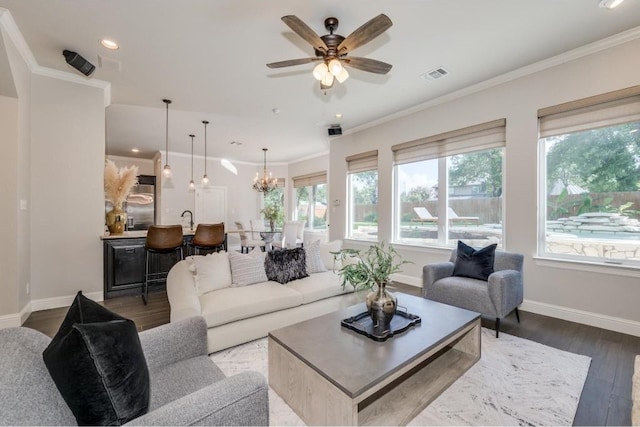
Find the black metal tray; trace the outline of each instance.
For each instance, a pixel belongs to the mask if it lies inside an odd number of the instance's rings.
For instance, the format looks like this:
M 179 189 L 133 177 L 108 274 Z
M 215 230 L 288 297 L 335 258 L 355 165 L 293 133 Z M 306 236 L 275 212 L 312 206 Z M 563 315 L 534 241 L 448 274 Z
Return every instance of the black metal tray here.
M 394 317 L 392 318 L 390 328 L 384 331 L 375 331 L 372 319 L 366 311 L 357 315 L 341 320 L 341 326 L 352 330 L 369 338 L 379 342 L 384 341 L 393 336 L 401 333 L 413 326 L 422 322 L 419 316 L 411 314 L 405 311 L 396 310 Z

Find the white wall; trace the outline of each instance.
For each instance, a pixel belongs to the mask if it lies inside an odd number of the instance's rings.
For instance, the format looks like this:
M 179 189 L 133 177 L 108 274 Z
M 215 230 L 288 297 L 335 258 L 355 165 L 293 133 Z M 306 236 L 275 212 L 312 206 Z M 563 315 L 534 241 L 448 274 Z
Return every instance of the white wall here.
M 10 70 L 2 86 L 6 89 L 10 87 L 6 97 L 0 96 L 0 146 L 2 150 L 3 166 L 0 170 L 0 180 L 3 184 L 0 190 L 0 232 L 4 243 L 0 249 L 0 292 L 2 296 L 0 303 L 0 326 L 19 326 L 29 313 L 30 293 L 27 289 L 30 279 L 30 218 L 29 214 L 30 198 L 30 168 L 29 161 L 30 119 L 29 115 L 30 103 L 30 73 L 26 64 L 22 59 L 3 28 L 1 43 L 3 70 Z M 25 209 L 20 208 L 21 199 L 26 203 Z
M 143 159 L 132 157 L 117 156 L 107 155 L 106 158 L 114 162 L 118 168 L 133 166 L 138 166 L 138 175 L 155 175 L 154 163 L 154 159 Z
M 379 155 L 379 240 L 390 241 L 392 236 L 392 162 L 391 145 L 501 118 L 507 118 L 507 141 L 505 161 L 505 250 L 524 253 L 525 259 L 525 309 L 577 320 L 640 335 L 640 311 L 637 304 L 640 299 L 639 273 L 612 267 L 587 267 L 570 263 L 537 260 L 537 211 L 538 207 L 537 168 L 537 109 L 640 84 L 640 41 L 636 40 L 516 79 L 482 91 L 417 112 L 341 138 L 338 144 L 332 144 L 330 153 L 332 198 L 346 199 L 345 176 L 346 170 L 345 156 L 378 148 Z M 404 267 L 404 272 L 416 284 L 421 284 L 421 269 L 425 263 L 447 259 L 448 250 L 416 248 L 397 245 L 400 253 L 416 264 Z M 341 204 L 338 215 L 332 215 L 331 238 L 342 238 L 345 234 L 345 203 Z
M 101 242 L 98 237 L 104 232 L 104 202 L 103 175 L 105 156 L 105 119 L 104 90 L 38 75 L 33 75 L 31 90 L 31 259 L 32 299 L 42 300 L 72 295 L 81 289 L 84 293 L 101 292 L 103 288 Z

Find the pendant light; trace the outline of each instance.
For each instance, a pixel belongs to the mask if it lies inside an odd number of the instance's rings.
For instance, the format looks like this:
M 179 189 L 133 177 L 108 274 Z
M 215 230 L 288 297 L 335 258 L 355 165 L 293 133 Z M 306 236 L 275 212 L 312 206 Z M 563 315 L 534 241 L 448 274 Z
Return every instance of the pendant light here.
M 264 159 L 263 174 L 262 178 L 259 177 L 259 173 L 257 171 L 254 180 L 253 189 L 259 192 L 267 193 L 278 187 L 277 186 L 277 178 L 272 178 L 271 173 L 267 173 L 266 160 L 266 156 L 267 148 L 263 148 L 264 155 Z
M 207 126 L 210 122 L 206 120 L 201 121 L 204 125 L 205 148 L 204 157 L 204 174 L 202 178 L 202 183 L 203 187 L 208 187 L 209 185 L 209 179 L 207 175 Z
M 195 135 L 191 134 L 189 136 L 191 139 L 191 179 L 189 183 L 188 188 L 189 192 L 194 192 L 195 190 L 195 183 L 193 177 L 193 170 L 194 150 L 194 139 Z
M 168 117 L 169 105 L 173 102 L 168 99 L 163 99 L 163 101 L 166 105 L 166 117 L 165 140 L 166 144 L 165 159 L 165 164 L 162 173 L 164 177 L 168 179 L 172 178 L 172 171 L 170 166 L 168 162 Z

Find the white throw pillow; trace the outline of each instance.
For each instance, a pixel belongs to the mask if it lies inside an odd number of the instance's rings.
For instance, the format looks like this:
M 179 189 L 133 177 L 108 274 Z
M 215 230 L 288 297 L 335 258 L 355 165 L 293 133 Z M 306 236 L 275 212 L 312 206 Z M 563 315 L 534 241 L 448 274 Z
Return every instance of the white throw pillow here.
M 308 274 L 322 272 L 326 272 L 327 270 L 321 255 L 320 242 L 319 240 L 304 246 L 305 254 L 306 271 Z
M 205 256 L 196 256 L 192 257 L 192 264 L 195 268 L 194 282 L 198 296 L 216 290 L 226 288 L 231 286 L 232 282 L 232 278 L 228 253 L 223 252 L 209 254 Z
M 248 254 L 243 254 L 235 252 L 229 252 L 229 261 L 231 268 L 232 282 L 234 286 L 244 286 L 268 281 L 265 271 L 264 262 L 266 254 L 257 247 Z
M 336 260 L 334 257 L 334 254 L 331 252 L 340 252 L 342 245 L 342 240 L 337 240 L 326 243 L 320 243 L 320 254 L 323 262 L 327 270 L 339 270 L 342 266 L 341 261 L 338 256 Z

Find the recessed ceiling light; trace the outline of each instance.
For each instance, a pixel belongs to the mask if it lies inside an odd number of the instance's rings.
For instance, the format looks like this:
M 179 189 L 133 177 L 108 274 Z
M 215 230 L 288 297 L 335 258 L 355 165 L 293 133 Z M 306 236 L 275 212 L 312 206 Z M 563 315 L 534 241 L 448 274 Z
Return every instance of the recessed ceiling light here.
M 115 50 L 117 50 L 119 47 L 118 43 L 114 41 L 107 39 L 101 39 L 100 41 L 101 45 L 108 49 Z
M 343 117 L 344 116 L 340 113 L 336 113 L 335 115 L 336 116 L 334 117 L 339 119 Z
M 278 115 L 280 112 L 281 111 L 277 108 L 273 108 L 272 111 L 272 112 L 274 115 Z
M 130 150 L 134 153 L 138 153 L 140 150 L 137 148 L 133 148 Z
M 612 9 L 620 5 L 624 0 L 601 0 L 599 4 L 599 7 L 608 9 Z

